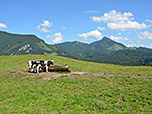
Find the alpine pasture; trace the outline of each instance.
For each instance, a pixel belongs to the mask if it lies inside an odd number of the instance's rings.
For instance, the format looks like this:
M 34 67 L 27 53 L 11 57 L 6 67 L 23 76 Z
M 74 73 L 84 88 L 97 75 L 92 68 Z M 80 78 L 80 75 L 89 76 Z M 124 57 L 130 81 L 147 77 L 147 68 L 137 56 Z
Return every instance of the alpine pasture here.
M 152 113 L 152 67 L 140 66 L 125 66 L 106 64 L 80 61 L 63 57 L 46 55 L 19 55 L 17 56 L 0 56 L 0 113 L 4 114 L 23 113 L 33 114 L 34 113 L 48 113 L 52 114 L 61 113 L 89 113 L 91 114 L 104 113 Z M 55 65 L 66 65 L 70 66 L 71 71 L 86 72 L 91 74 L 87 75 L 73 75 L 69 76 L 67 72 L 57 78 L 53 78 L 53 77 L 48 80 L 43 80 L 43 75 L 35 75 L 34 73 L 30 73 L 30 75 L 19 73 L 13 73 L 19 71 L 27 71 L 28 69 L 27 64 L 28 60 L 37 60 L 35 59 L 48 60 L 54 60 Z M 51 74 L 52 72 L 47 73 Z

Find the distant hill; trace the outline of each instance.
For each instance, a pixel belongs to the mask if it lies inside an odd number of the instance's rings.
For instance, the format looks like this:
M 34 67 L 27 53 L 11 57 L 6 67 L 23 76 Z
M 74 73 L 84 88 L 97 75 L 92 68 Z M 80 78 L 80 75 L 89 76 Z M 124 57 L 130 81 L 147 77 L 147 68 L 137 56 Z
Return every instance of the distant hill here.
M 25 35 L 13 34 L 1 31 L 0 32 L 0 55 L 11 55 L 28 54 L 39 54 L 50 53 L 56 50 L 56 47 L 51 45 L 46 44 L 43 40 L 39 39 L 37 36 L 33 35 Z
M 6 32 L 0 31 L 0 55 L 16 55 L 35 54 L 46 54 L 62 56 L 76 59 L 80 60 L 97 62 L 102 63 L 118 64 L 123 65 L 152 65 L 152 49 L 150 49 L 143 47 L 135 48 L 137 47 L 131 48 L 127 47 L 124 45 L 120 43 L 118 43 L 106 37 L 105 37 L 101 40 L 94 42 L 90 44 L 79 42 L 78 41 L 61 43 L 60 44 L 52 45 L 47 44 L 42 40 L 36 36 L 34 35 L 24 35 L 14 34 Z
M 110 38 L 105 37 L 101 40 L 97 41 L 90 44 L 80 42 L 76 41 L 72 42 L 68 42 L 57 44 L 55 46 L 64 48 L 70 50 L 80 51 L 87 52 L 92 52 L 90 51 L 96 52 L 109 53 L 115 51 L 128 49 L 126 46 L 120 43 L 118 43 L 110 39 Z
M 140 48 L 136 48 L 136 50 L 148 51 L 152 52 L 152 49 L 147 48 L 143 47 L 138 47 Z

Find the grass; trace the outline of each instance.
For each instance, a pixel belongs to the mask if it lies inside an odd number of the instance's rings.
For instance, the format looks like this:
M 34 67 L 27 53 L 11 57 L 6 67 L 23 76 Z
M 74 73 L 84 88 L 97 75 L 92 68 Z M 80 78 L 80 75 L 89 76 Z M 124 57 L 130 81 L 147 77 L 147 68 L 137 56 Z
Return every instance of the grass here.
M 33 55 L 21 55 L 19 56 L 0 56 L 0 109 L 0 113 L 8 114 L 19 113 L 37 114 L 44 113 L 56 114 L 61 113 L 76 113 L 74 114 L 80 113 L 84 114 L 85 113 L 95 114 L 100 113 L 152 113 L 152 67 L 134 66 L 123 66 L 97 63 L 80 61 L 62 57 L 55 56 Z M 97 76 L 71 76 L 65 75 L 60 77 L 60 78 L 48 80 L 42 80 L 40 75 L 33 78 L 25 78 L 27 75 L 17 74 L 10 73 L 17 70 L 27 70 L 27 61 L 36 59 L 49 60 L 53 59 L 56 65 L 63 65 L 68 64 L 72 71 L 81 71 L 99 73 L 104 73 L 119 74 L 116 76 L 103 76 L 105 75 Z M 118 75 L 124 75 L 123 77 Z

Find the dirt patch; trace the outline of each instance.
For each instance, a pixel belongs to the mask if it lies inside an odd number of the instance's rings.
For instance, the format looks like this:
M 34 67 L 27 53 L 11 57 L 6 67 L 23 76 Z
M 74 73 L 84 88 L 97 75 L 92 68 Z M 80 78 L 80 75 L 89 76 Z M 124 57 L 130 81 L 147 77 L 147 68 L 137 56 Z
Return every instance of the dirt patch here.
M 27 77 L 31 77 L 42 76 L 43 78 L 41 79 L 46 80 L 50 80 L 52 78 L 58 78 L 62 76 L 83 76 L 87 75 L 88 77 L 89 73 L 85 72 L 72 72 L 68 73 L 58 72 L 47 72 L 35 73 L 31 73 L 27 71 L 14 71 L 10 73 L 23 75 Z
M 40 76 L 41 77 L 42 75 L 42 80 L 49 80 L 53 78 L 60 78 L 62 76 L 68 77 L 69 76 L 112 76 L 125 77 L 125 75 L 115 74 L 101 73 L 94 73 L 82 72 L 76 71 L 68 73 L 58 72 L 47 72 L 35 73 L 31 73 L 27 71 L 12 71 L 14 72 L 10 72 L 14 74 L 19 74 L 28 78 L 31 77 L 32 78 L 33 77 Z

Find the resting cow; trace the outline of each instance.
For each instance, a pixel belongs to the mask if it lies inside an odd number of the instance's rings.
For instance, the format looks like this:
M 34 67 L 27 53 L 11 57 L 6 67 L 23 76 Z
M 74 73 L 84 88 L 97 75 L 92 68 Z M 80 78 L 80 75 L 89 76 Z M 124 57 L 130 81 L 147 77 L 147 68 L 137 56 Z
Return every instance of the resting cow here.
M 37 70 L 36 68 L 38 74 L 39 72 L 40 67 L 44 67 L 45 65 L 46 69 L 46 72 L 48 72 L 48 67 L 52 65 L 54 65 L 54 60 L 48 61 L 36 60 L 36 64 Z
M 32 70 L 31 70 L 33 73 L 35 66 L 36 68 L 36 72 L 39 73 L 39 71 L 40 67 L 44 67 L 45 65 L 46 69 L 46 72 L 48 72 L 48 68 L 50 65 L 54 65 L 54 60 L 49 61 L 38 60 L 34 61 L 29 61 L 28 64 L 29 72 L 32 67 Z
M 28 70 L 29 72 L 33 72 L 34 71 L 35 63 L 36 61 L 28 61 Z M 32 70 L 31 69 L 32 69 Z M 30 71 L 31 70 L 31 71 Z

